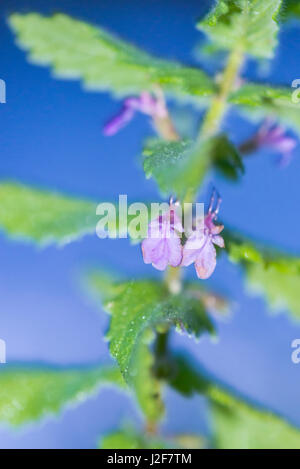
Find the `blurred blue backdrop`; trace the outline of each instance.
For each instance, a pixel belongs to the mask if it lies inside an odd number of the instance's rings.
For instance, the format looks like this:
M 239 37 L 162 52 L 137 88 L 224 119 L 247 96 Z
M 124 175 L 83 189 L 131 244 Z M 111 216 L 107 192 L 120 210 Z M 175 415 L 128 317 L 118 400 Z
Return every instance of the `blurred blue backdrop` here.
M 137 116 L 134 122 L 112 139 L 101 135 L 102 124 L 121 107 L 107 94 L 85 93 L 78 82 L 57 81 L 51 78 L 49 70 L 31 65 L 26 61 L 24 52 L 14 45 L 14 38 L 6 23 L 7 17 L 13 11 L 36 11 L 48 14 L 60 10 L 81 19 L 100 25 L 156 55 L 196 65 L 195 47 L 203 37 L 195 28 L 195 20 L 208 9 L 210 1 L 188 0 L 121 0 L 107 1 L 53 0 L 49 2 L 34 0 L 1 0 L 1 55 L 0 76 L 7 83 L 7 104 L 0 106 L 1 131 L 0 142 L 1 161 L 0 172 L 1 179 L 10 179 L 100 201 L 110 200 L 126 192 L 131 200 L 158 199 L 155 183 L 145 180 L 138 158 L 143 138 L 153 132 L 145 116 Z M 80 285 L 80 273 L 89 265 L 109 267 L 129 276 L 156 275 L 152 268 L 144 265 L 138 247 L 132 247 L 127 240 L 109 241 L 89 237 L 60 249 L 52 247 L 40 250 L 30 244 L 14 243 L 2 236 L 0 240 L 0 335 L 7 343 L 7 361 L 39 361 L 61 364 L 94 363 L 108 359 L 107 344 L 102 340 L 108 319 L 85 294 Z M 210 283 L 233 297 L 235 306 L 231 319 L 217 322 L 219 338 L 216 343 L 205 337 L 198 344 L 184 336 L 172 337 L 174 346 L 187 349 L 211 372 L 227 384 L 260 403 L 267 405 L 300 426 L 300 408 L 298 404 L 300 381 L 300 366 L 293 365 L 290 358 L 292 340 L 300 336 L 299 325 L 291 323 L 285 314 L 270 315 L 262 299 L 249 297 L 245 291 L 240 270 L 222 258 Z M 300 223 L 298 219 L 300 154 L 299 148 L 292 164 L 283 171 L 274 166 L 275 156 L 262 151 L 246 162 L 246 174 L 240 183 L 231 185 L 221 179 L 213 179 L 223 197 L 222 218 L 232 225 L 256 237 L 292 251 L 299 249 Z M 0 448 L 93 448 L 102 434 L 131 419 L 140 420 L 132 402 L 116 391 L 107 390 L 75 409 L 67 409 L 60 418 L 54 417 L 20 430 L 0 429 Z M 261 76 L 263 68 L 249 61 L 244 71 L 244 76 L 290 85 L 293 79 L 300 78 L 300 30 L 290 24 L 281 34 L 279 51 L 266 76 Z M 187 400 L 167 390 L 167 416 L 163 426 L 165 432 L 207 431 L 209 424 L 205 404 L 199 397 Z M 233 112 L 223 125 L 236 141 L 251 134 L 251 126 Z M 188 274 L 195 278 L 191 268 Z

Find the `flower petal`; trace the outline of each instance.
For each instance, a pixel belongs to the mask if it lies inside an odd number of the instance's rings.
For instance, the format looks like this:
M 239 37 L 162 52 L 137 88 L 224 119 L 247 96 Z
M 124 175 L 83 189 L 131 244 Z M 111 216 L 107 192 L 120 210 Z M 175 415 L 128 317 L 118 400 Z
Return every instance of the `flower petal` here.
M 104 126 L 103 131 L 104 135 L 109 136 L 111 136 L 115 134 L 129 122 L 133 117 L 135 113 L 134 109 L 131 108 L 124 105 L 119 114 L 114 117 Z
M 225 247 L 225 243 L 223 238 L 221 236 L 217 235 L 216 235 L 212 237 L 212 242 L 217 245 L 221 248 L 224 248 Z
M 206 238 L 203 233 L 202 235 L 198 233 L 193 233 L 188 239 L 185 244 L 183 248 L 183 254 L 182 265 L 184 266 L 188 266 L 195 261 L 200 252 L 205 244 L 207 238 Z
M 147 238 L 143 240 L 141 245 L 144 262 L 147 264 L 149 264 L 153 262 L 153 252 L 157 246 L 160 241 L 159 239 L 149 238 Z
M 183 255 L 183 251 L 180 238 L 178 237 L 173 237 L 171 238 L 166 240 L 167 245 L 169 253 L 168 254 L 168 260 L 170 265 L 174 267 L 176 267 L 180 265 L 182 260 Z
M 166 240 L 160 240 L 156 248 L 153 250 L 152 255 L 152 259 L 153 259 L 152 263 L 153 267 L 154 267 L 159 270 L 162 271 L 166 269 L 169 263 L 169 252 L 168 245 Z
M 215 269 L 216 265 L 216 252 L 215 248 L 210 240 L 208 240 L 203 248 L 200 253 L 199 253 L 195 262 L 195 267 L 197 274 L 198 278 L 202 279 L 206 279 L 210 277 Z

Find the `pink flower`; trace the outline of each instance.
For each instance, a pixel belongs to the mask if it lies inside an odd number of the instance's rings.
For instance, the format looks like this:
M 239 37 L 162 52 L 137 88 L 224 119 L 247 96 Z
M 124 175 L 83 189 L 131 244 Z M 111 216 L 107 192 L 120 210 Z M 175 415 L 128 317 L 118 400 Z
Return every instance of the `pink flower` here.
M 286 130 L 282 126 L 275 124 L 270 119 L 266 119 L 255 136 L 254 141 L 256 147 L 264 146 L 268 146 L 277 152 L 281 153 L 281 157 L 279 161 L 280 166 L 287 166 L 290 162 L 292 158 L 292 153 L 297 145 L 297 140 L 294 138 L 287 135 Z
M 218 198 L 216 207 L 213 211 L 214 198 L 215 198 L 213 193 L 208 212 L 204 219 L 204 225 L 202 229 L 193 232 L 188 238 L 183 248 L 183 253 L 182 266 L 188 266 L 194 262 L 197 275 L 200 279 L 206 279 L 210 277 L 214 271 L 216 266 L 216 250 L 214 245 L 218 245 L 221 249 L 225 247 L 224 241 L 220 234 L 224 227 L 223 225 L 215 225 L 214 222 L 216 220 L 221 200 L 222 199 Z
M 183 230 L 181 219 L 176 212 L 176 205 L 171 202 L 168 210 L 162 215 L 150 222 L 148 229 L 148 237 L 142 241 L 142 250 L 144 262 L 147 264 L 152 264 L 157 270 L 165 270 L 168 265 L 175 267 L 180 266 L 182 259 L 182 253 L 181 234 Z
M 159 97 L 155 98 L 148 92 L 146 91 L 141 93 L 140 97 L 130 97 L 124 100 L 123 105 L 119 113 L 114 117 L 105 125 L 103 129 L 103 133 L 107 136 L 111 136 L 115 134 L 122 128 L 130 121 L 131 121 L 137 111 L 153 117 L 165 117 L 167 113 L 165 103 L 162 96 L 157 96 Z

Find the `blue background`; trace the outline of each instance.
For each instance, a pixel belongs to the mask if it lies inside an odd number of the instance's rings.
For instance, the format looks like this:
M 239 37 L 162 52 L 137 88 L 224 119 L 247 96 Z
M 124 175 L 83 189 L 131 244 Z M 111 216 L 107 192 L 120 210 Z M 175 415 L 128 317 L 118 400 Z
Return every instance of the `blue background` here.
M 70 1 L 66 0 L 38 1 L 9 0 L 1 2 L 0 45 L 1 49 L 0 76 L 7 83 L 7 104 L 0 105 L 0 177 L 98 200 L 109 200 L 125 193 L 133 200 L 158 199 L 156 187 L 152 181 L 145 181 L 138 157 L 143 139 L 152 132 L 146 117 L 140 116 L 114 138 L 104 138 L 101 133 L 102 124 L 121 107 L 107 94 L 85 93 L 78 82 L 57 81 L 51 78 L 49 70 L 31 65 L 26 61 L 24 52 L 15 46 L 13 36 L 6 24 L 7 15 L 14 11 L 65 12 L 78 18 L 98 24 L 156 55 L 196 65 L 195 48 L 203 36 L 194 28 L 195 20 L 209 7 L 210 1 L 158 0 Z M 108 319 L 80 288 L 80 273 L 90 264 L 114 269 L 130 277 L 155 274 L 150 266 L 145 266 L 137 246 L 131 246 L 127 240 L 110 241 L 89 237 L 60 249 L 51 247 L 41 250 L 30 244 L 14 243 L 2 236 L 0 240 L 0 337 L 7 341 L 7 361 L 40 361 L 58 364 L 94 363 L 108 359 L 107 344 L 102 340 Z M 212 373 L 225 383 L 258 402 L 267 405 L 300 426 L 299 390 L 300 386 L 300 367 L 291 363 L 291 341 L 300 336 L 299 325 L 292 323 L 285 314 L 270 315 L 263 300 L 246 295 L 240 270 L 222 258 L 210 283 L 233 297 L 235 305 L 231 319 L 217 322 L 219 339 L 215 343 L 206 337 L 197 343 L 184 336 L 172 337 L 174 346 L 189 350 Z M 241 182 L 232 185 L 221 179 L 213 179 L 223 197 L 222 218 L 232 225 L 256 237 L 292 251 L 299 249 L 300 222 L 298 218 L 300 154 L 299 148 L 291 165 L 285 171 L 276 168 L 274 155 L 265 151 L 246 161 L 246 173 Z M 132 401 L 116 391 L 104 390 L 100 395 L 73 409 L 67 409 L 59 418 L 53 417 L 20 430 L 0 429 L 0 448 L 93 448 L 101 434 L 118 427 L 121 422 L 139 418 Z M 165 433 L 207 431 L 209 424 L 206 406 L 200 396 L 187 400 L 167 390 L 167 418 L 163 425 Z M 277 55 L 269 70 L 269 77 L 274 82 L 288 85 L 299 76 L 300 29 L 291 24 L 283 30 Z M 236 142 L 251 134 L 251 126 L 233 112 L 224 122 L 224 127 Z M 244 70 L 244 76 L 261 79 L 262 68 L 249 61 Z M 222 64 L 212 63 L 210 70 Z M 196 278 L 191 267 L 189 276 Z M 184 106 L 183 114 L 190 110 Z

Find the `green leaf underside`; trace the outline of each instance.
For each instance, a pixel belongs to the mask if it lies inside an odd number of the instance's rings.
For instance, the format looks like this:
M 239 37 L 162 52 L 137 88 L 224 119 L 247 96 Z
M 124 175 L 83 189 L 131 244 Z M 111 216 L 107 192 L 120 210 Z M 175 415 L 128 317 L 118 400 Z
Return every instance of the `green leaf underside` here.
M 288 310 L 296 320 L 300 320 L 300 257 L 291 256 L 285 255 L 277 251 L 268 249 L 263 246 L 256 245 L 244 238 L 240 237 L 228 236 L 225 233 L 226 245 L 230 258 L 234 263 L 239 263 L 245 268 L 248 286 L 250 290 L 254 293 L 262 294 L 268 302 L 272 309 L 279 310 Z
M 299 0 L 284 0 L 283 2 L 283 6 L 281 14 L 281 18 L 284 20 L 296 18 L 297 18 L 297 20 L 300 15 L 300 5 Z
M 213 332 L 213 327 L 207 316 L 200 300 L 193 298 L 188 292 L 184 292 L 179 295 L 172 295 L 168 293 L 164 285 L 159 282 L 150 280 L 141 280 L 116 284 L 115 293 L 103 307 L 111 314 L 111 322 L 107 337 L 110 343 L 110 352 L 117 361 L 124 377 L 127 382 L 131 383 L 136 375 L 135 362 L 134 358 L 140 341 L 156 326 L 173 325 L 185 328 L 189 334 L 193 334 L 197 337 L 203 332 Z M 90 279 L 92 287 L 97 289 L 101 297 L 102 289 L 96 273 Z
M 168 443 L 159 438 L 153 437 L 149 435 L 144 436 L 142 432 L 136 430 L 131 427 L 127 427 L 125 428 L 111 433 L 103 437 L 99 445 L 99 449 L 162 449 L 175 447 L 177 446 L 170 446 L 170 443 Z
M 7 183 L 5 182 L 0 184 L 0 229 L 6 234 L 11 237 L 34 241 L 41 244 L 48 244 L 54 242 L 62 244 L 72 241 L 85 235 L 95 232 L 96 222 L 96 203 L 63 196 L 58 194 L 31 188 L 15 183 Z
M 244 85 L 237 91 L 231 95 L 230 100 L 232 103 L 242 106 L 249 113 L 250 111 L 255 114 L 260 118 L 263 118 L 267 115 L 280 122 L 285 125 L 289 126 L 299 134 L 300 132 L 300 104 L 294 103 L 292 100 L 292 93 L 297 92 L 296 88 L 288 88 L 272 87 L 269 85 L 248 83 Z
M 223 50 L 230 50 L 238 48 L 249 54 L 259 58 L 271 58 L 277 43 L 278 26 L 276 20 L 281 4 L 281 0 L 218 0 L 213 8 L 203 20 L 199 21 L 197 25 L 200 30 L 207 34 L 214 47 Z
M 163 194 L 175 193 L 179 196 L 184 196 L 186 186 L 195 192 L 201 184 L 207 170 L 212 165 L 228 178 L 237 179 L 239 175 L 244 169 L 240 155 L 232 143 L 222 134 L 207 140 L 204 140 L 195 144 L 188 140 L 183 140 L 176 142 L 168 142 L 157 139 L 153 139 L 147 142 L 143 152 L 144 160 L 144 168 L 147 178 L 154 177 L 157 182 L 160 189 Z
M 50 65 L 53 69 L 56 76 L 67 78 L 81 79 L 86 87 L 95 90 L 110 90 L 119 95 L 133 93 L 138 94 L 144 90 L 151 90 L 155 84 L 161 85 L 166 91 L 178 96 L 204 96 L 212 94 L 215 89 L 211 79 L 201 70 L 154 58 L 142 51 L 118 39 L 101 29 L 63 14 L 56 14 L 51 17 L 46 17 L 36 13 L 24 14 L 13 14 L 10 18 L 10 23 L 18 38 L 18 43 L 24 48 L 30 52 L 30 60 L 41 65 Z
M 188 358 L 179 355 L 173 358 L 172 371 L 169 381 L 174 388 L 185 395 L 189 396 L 195 393 L 203 394 L 209 399 L 212 415 L 212 446 L 219 449 L 287 449 L 300 448 L 300 430 L 294 427 L 280 417 L 269 411 L 248 402 L 241 397 L 238 397 L 218 384 L 216 385 L 199 366 L 195 366 Z
M 149 348 L 153 339 L 152 334 L 146 330 L 136 347 L 135 353 L 133 357 L 131 366 L 132 372 L 132 385 L 134 390 L 140 407 L 148 423 L 154 423 L 160 420 L 164 414 L 164 406 L 162 398 L 162 386 L 160 381 L 156 379 L 153 372 L 153 368 L 155 361 L 154 357 Z
M 114 367 L 98 367 L 90 368 L 80 367 L 76 368 L 71 367 L 67 368 L 63 367 L 28 365 L 24 366 L 18 365 L 5 365 L 1 368 L 0 375 L 0 422 L 8 423 L 12 425 L 19 425 L 40 419 L 49 415 L 58 414 L 65 405 L 83 402 L 92 394 L 97 392 L 101 386 L 110 385 L 123 386 L 124 382 L 118 369 Z

